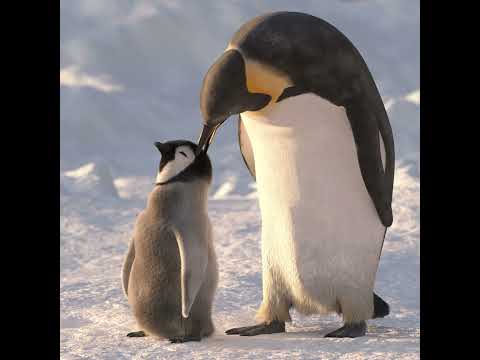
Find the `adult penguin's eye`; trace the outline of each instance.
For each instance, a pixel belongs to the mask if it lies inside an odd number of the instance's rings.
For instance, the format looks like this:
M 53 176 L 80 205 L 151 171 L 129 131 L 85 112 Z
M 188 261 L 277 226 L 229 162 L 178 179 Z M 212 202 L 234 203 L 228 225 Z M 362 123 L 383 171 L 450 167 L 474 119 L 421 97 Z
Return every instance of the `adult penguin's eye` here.
M 188 156 L 182 151 L 179 152 L 179 153 L 186 157 Z

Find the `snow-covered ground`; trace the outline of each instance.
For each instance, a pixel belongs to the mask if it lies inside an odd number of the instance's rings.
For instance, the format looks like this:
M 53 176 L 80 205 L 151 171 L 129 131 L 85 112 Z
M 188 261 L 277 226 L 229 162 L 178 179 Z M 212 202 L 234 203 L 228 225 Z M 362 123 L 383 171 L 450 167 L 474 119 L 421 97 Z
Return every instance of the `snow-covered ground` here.
M 120 269 L 136 214 L 145 206 L 145 196 L 152 187 L 152 178 L 135 177 L 115 179 L 120 197 L 110 194 L 97 198 L 74 192 L 80 179 L 70 176 L 63 179 L 61 227 L 61 359 L 95 358 L 100 359 L 139 359 L 150 358 L 173 359 L 186 358 L 205 359 L 238 358 L 259 359 L 263 358 L 310 359 L 418 358 L 419 344 L 419 184 L 404 167 L 397 169 L 395 192 L 395 224 L 388 232 L 378 273 L 376 291 L 391 305 L 391 315 L 383 319 L 370 321 L 368 336 L 356 339 L 329 339 L 321 337 L 342 324 L 339 317 L 302 316 L 294 312 L 292 324 L 287 324 L 287 334 L 266 335 L 250 338 L 223 335 L 223 331 L 231 327 L 251 324 L 256 309 L 261 301 L 260 218 L 256 199 L 224 198 L 210 201 L 209 210 L 215 230 L 215 245 L 219 261 L 220 279 L 214 305 L 214 320 L 217 330 L 213 337 L 198 343 L 176 345 L 150 338 L 126 338 L 126 333 L 135 329 L 135 323 L 121 288 Z M 99 181 L 90 181 L 93 193 L 104 184 L 104 178 Z M 83 169 L 85 178 L 96 178 L 94 172 Z
M 419 4 L 416 0 L 348 1 L 290 1 L 117 1 L 82 0 L 73 2 L 61 1 L 61 218 L 61 293 L 61 359 L 68 359 L 259 359 L 263 358 L 288 359 L 419 359 L 419 115 L 420 101 L 419 76 Z M 223 335 L 225 329 L 252 323 L 254 313 L 261 301 L 260 217 L 254 186 L 239 154 L 236 138 L 236 121 L 230 121 L 221 129 L 209 151 L 214 165 L 214 182 L 211 190 L 209 209 L 216 236 L 215 244 L 219 262 L 220 278 L 214 305 L 214 320 L 217 330 L 213 337 L 199 343 L 173 344 L 149 338 L 128 338 L 124 336 L 136 326 L 121 288 L 120 269 L 136 215 L 145 205 L 146 197 L 151 189 L 160 156 L 152 142 L 179 138 L 196 139 L 200 128 L 198 94 L 203 74 L 225 46 L 232 33 L 247 19 L 270 10 L 291 10 L 304 11 L 326 19 L 343 31 L 360 50 L 377 81 L 395 133 L 397 161 L 394 195 L 394 225 L 388 230 L 377 278 L 376 291 L 391 305 L 391 314 L 387 318 L 370 321 L 368 335 L 357 339 L 328 339 L 321 336 L 341 325 L 340 317 L 302 316 L 294 312 L 286 333 L 245 338 Z

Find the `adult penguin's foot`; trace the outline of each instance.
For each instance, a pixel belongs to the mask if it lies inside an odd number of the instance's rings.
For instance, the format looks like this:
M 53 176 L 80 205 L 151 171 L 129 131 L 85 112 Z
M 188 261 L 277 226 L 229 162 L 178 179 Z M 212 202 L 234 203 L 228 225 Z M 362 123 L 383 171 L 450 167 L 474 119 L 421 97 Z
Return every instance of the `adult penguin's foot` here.
M 342 338 L 346 337 L 353 338 L 363 336 L 366 334 L 366 330 L 367 326 L 365 321 L 360 321 L 362 322 L 352 323 L 348 323 L 336 330 L 325 335 L 325 337 L 331 337 Z
M 135 332 L 131 332 L 126 335 L 128 337 L 144 337 L 148 335 L 143 331 L 137 331 Z
M 177 336 L 170 338 L 169 339 L 170 343 L 181 343 L 193 341 L 201 341 L 201 337 L 199 336 L 190 335 L 186 335 L 184 336 Z
M 230 329 L 225 332 L 228 335 L 232 335 L 237 334 L 241 336 L 254 336 L 262 334 L 266 334 L 281 333 L 285 332 L 285 322 L 275 320 L 268 323 L 265 322 L 257 325 Z

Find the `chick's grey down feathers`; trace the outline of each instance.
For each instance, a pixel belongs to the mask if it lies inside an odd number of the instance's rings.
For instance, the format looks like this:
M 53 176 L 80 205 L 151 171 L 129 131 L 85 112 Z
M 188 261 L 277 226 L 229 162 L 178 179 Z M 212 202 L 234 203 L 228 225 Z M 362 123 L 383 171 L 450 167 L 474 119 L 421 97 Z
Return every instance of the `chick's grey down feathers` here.
M 155 187 L 148 197 L 147 206 L 137 217 L 132 238 L 124 263 L 122 274 L 123 287 L 140 329 L 146 334 L 169 339 L 173 342 L 193 341 L 212 334 L 214 327 L 211 318 L 211 308 L 218 277 L 217 263 L 212 242 L 211 227 L 206 206 L 208 187 L 211 180 L 211 165 L 206 153 L 190 166 L 188 178 L 184 176 L 175 181 Z M 191 143 L 191 147 L 195 151 L 195 145 Z M 191 169 L 202 170 L 196 172 Z

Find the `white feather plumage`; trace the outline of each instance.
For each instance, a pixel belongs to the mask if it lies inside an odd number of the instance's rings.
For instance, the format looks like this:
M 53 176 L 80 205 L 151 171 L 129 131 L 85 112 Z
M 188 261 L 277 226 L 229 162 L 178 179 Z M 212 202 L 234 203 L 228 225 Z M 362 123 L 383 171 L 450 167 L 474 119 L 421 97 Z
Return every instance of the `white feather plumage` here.
M 345 321 L 357 321 L 371 318 L 373 311 L 373 289 L 385 228 L 382 224 L 364 184 L 359 167 L 353 135 L 345 110 L 313 94 L 302 94 L 282 101 L 257 112 L 242 112 L 242 118 L 253 148 L 262 222 L 263 303 L 257 314 L 259 320 L 290 320 L 287 309 L 291 303 L 303 314 L 342 311 Z

